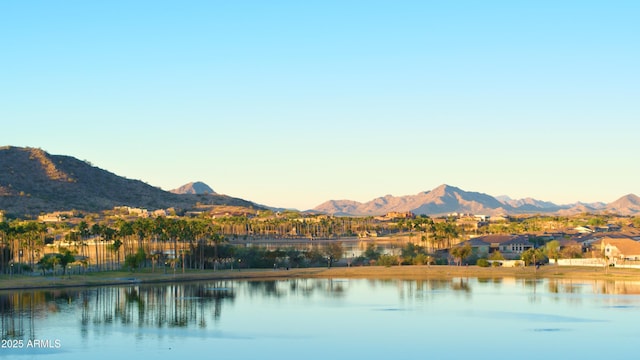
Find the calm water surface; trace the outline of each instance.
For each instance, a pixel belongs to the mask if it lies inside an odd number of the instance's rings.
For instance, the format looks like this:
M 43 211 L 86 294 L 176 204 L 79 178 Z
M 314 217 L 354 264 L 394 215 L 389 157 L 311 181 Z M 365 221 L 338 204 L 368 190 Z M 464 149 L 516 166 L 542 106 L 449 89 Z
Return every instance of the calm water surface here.
M 519 280 L 513 279 L 487 280 L 461 278 L 450 280 L 392 280 L 302 279 L 275 281 L 218 281 L 150 286 L 146 285 L 0 293 L 2 324 L 2 347 L 0 357 L 10 359 L 112 359 L 116 358 L 163 359 L 190 358 L 249 359 L 384 359 L 412 357 L 442 359 L 480 358 L 505 359 L 575 358 L 596 359 L 635 356 L 640 332 L 640 282 Z

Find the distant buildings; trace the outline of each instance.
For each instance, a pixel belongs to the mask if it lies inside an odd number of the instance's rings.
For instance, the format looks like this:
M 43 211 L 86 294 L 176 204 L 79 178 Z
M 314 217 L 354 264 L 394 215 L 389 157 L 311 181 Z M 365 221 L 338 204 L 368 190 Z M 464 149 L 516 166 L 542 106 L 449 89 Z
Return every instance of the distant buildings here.
M 73 213 L 71 212 L 54 212 L 52 213 L 45 214 L 38 216 L 38 220 L 42 222 L 50 222 L 48 223 L 60 222 L 64 221 L 69 218 L 73 217 Z
M 381 221 L 389 221 L 401 219 L 415 219 L 416 217 L 415 213 L 409 212 L 389 212 L 383 216 L 379 216 L 375 217 L 376 220 Z

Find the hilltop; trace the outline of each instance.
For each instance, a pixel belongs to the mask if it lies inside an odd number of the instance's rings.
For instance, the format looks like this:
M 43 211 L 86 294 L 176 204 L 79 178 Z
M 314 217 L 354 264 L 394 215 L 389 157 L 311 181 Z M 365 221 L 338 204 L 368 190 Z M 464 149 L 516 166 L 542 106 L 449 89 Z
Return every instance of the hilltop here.
M 176 189 L 171 190 L 170 192 L 176 194 L 215 194 L 214 190 L 206 184 L 198 181 L 199 182 L 191 182 L 184 185 Z
M 70 156 L 52 155 L 40 149 L 5 146 L 0 148 L 0 191 L 0 208 L 9 214 L 21 217 L 32 216 L 48 212 L 66 210 L 76 210 L 94 212 L 110 209 L 116 206 L 127 206 L 154 209 L 174 208 L 179 209 L 192 209 L 196 204 L 256 207 L 252 202 L 213 193 L 205 195 L 191 194 L 175 194 L 147 184 L 139 180 L 127 179 Z

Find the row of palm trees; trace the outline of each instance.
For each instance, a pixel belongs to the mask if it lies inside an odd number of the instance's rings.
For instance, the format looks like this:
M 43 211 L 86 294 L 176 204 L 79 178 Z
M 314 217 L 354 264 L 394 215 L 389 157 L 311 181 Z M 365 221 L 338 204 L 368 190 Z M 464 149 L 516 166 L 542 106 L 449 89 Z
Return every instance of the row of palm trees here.
M 229 216 L 217 218 L 177 218 L 167 217 L 126 219 L 122 218 L 106 218 L 98 220 L 88 217 L 74 225 L 59 223 L 42 223 L 35 221 L 0 222 L 0 274 L 15 271 L 10 265 L 23 265 L 32 269 L 47 250 L 62 253 L 61 245 L 74 251 L 77 258 L 85 262 L 86 266 L 100 270 L 119 268 L 127 256 L 133 256 L 142 248 L 152 264 L 169 260 L 184 267 L 203 268 L 210 257 L 217 258 L 218 245 L 227 239 L 251 238 L 308 239 L 324 238 L 335 239 L 373 232 L 385 235 L 397 232 L 407 233 L 411 242 L 423 245 L 431 250 L 450 248 L 467 235 L 469 230 L 459 226 L 453 218 L 435 219 L 424 216 L 404 218 L 383 222 L 370 217 L 338 217 L 322 215 L 313 216 L 292 212 L 277 213 L 265 212 L 255 217 L 241 216 Z M 533 217 L 533 218 L 490 225 L 474 232 L 495 233 L 515 233 L 534 230 L 550 223 L 567 224 L 567 218 Z M 51 246 L 46 244 L 59 244 L 57 249 Z
M 18 265 L 33 269 L 41 257 L 48 252 L 61 252 L 65 249 L 71 249 L 80 261 L 98 271 L 120 267 L 121 263 L 127 256 L 135 254 L 139 249 L 143 249 L 154 265 L 161 257 L 172 257 L 174 262 L 188 260 L 191 267 L 203 267 L 205 245 L 219 244 L 224 239 L 218 227 L 209 220 L 203 219 L 171 219 L 160 217 L 153 219 L 140 218 L 132 221 L 118 220 L 111 222 L 95 223 L 90 225 L 84 220 L 72 227 L 65 228 L 32 221 L 6 223 L 0 222 L 0 273 L 16 272 Z M 44 246 L 48 244 L 54 244 L 54 246 Z
M 35 264 L 47 252 L 62 252 L 62 247 L 72 250 L 80 261 L 96 270 L 119 268 L 126 257 L 134 255 L 141 248 L 148 255 L 152 264 L 170 258 L 184 267 L 205 268 L 207 248 L 212 247 L 216 258 L 217 245 L 229 238 L 248 237 L 299 238 L 337 238 L 356 235 L 367 230 L 385 233 L 409 231 L 411 236 L 436 248 L 449 247 L 460 231 L 453 221 L 435 222 L 427 216 L 393 222 L 375 222 L 372 217 L 297 217 L 286 214 L 282 216 L 259 217 L 253 218 L 236 216 L 216 219 L 198 218 L 171 218 L 167 217 L 105 220 L 89 224 L 90 218 L 71 226 L 26 221 L 0 222 L 0 272 L 8 274 L 10 263 L 24 264 L 33 269 Z M 57 248 L 44 245 L 57 244 Z

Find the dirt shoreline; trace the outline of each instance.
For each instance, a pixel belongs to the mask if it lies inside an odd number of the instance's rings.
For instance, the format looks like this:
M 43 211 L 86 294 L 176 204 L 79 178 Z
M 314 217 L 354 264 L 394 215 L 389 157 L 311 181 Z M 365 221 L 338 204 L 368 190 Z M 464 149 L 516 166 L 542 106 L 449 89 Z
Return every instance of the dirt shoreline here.
M 611 268 L 543 266 L 538 269 L 532 267 L 520 268 L 485 268 L 474 266 L 397 266 L 391 267 L 368 266 L 362 267 L 304 268 L 287 270 L 253 269 L 214 271 L 209 270 L 172 273 L 132 272 L 119 271 L 55 277 L 31 276 L 0 276 L 0 290 L 43 289 L 77 287 L 88 287 L 133 284 L 140 284 L 216 280 L 271 280 L 293 278 L 336 278 L 391 279 L 419 280 L 426 279 L 446 279 L 463 277 L 487 279 L 496 278 L 541 278 L 559 279 L 563 278 L 578 279 L 640 281 L 640 270 Z

